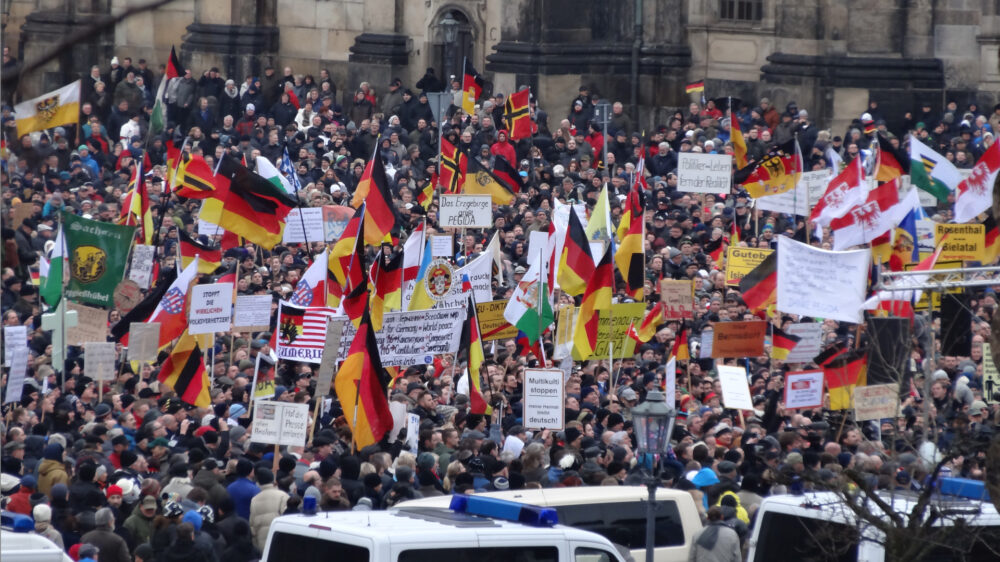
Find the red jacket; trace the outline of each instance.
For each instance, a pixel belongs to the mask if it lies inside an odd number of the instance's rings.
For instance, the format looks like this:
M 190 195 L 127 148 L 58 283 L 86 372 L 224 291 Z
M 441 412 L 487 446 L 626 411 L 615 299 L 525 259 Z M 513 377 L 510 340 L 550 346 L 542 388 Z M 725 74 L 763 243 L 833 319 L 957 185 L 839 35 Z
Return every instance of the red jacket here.
M 22 486 L 17 493 L 12 496 L 7 506 L 7 510 L 17 513 L 32 516 L 32 507 L 30 501 L 30 497 L 33 491 Z

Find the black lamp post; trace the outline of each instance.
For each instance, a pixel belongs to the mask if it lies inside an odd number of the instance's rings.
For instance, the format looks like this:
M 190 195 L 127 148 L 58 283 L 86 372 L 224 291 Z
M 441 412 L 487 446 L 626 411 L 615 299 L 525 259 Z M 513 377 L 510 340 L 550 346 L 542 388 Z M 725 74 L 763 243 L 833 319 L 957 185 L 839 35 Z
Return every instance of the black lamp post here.
M 460 23 L 454 18 L 450 12 L 447 12 L 439 22 L 445 44 L 444 45 L 444 76 L 442 76 L 442 81 L 450 86 L 450 76 L 453 72 L 454 66 L 454 60 L 455 43 L 457 39 Z
M 657 457 L 667 451 L 675 420 L 676 413 L 674 409 L 667 405 L 664 394 L 657 390 L 653 390 L 647 393 L 645 401 L 631 410 L 639 451 L 651 456 L 654 464 L 651 475 L 647 481 L 648 496 L 646 516 L 646 562 L 653 562 L 655 543 L 656 490 L 659 485 L 659 461 Z

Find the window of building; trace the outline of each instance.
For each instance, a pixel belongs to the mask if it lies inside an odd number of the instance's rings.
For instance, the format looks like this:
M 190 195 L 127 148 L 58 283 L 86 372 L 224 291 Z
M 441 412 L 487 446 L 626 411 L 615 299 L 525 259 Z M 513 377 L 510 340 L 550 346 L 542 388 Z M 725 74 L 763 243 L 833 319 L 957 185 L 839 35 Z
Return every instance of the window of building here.
M 720 19 L 724 20 L 748 22 L 755 22 L 763 19 L 763 0 L 720 0 Z

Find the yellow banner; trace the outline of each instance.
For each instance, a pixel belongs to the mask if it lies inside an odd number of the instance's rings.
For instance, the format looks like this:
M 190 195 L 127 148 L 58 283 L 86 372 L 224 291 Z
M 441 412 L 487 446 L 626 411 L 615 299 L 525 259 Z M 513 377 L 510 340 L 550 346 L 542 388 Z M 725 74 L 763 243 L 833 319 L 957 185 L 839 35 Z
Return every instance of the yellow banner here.
M 22 102 L 15 106 L 17 133 L 18 137 L 34 132 L 69 124 L 77 124 L 79 119 L 81 82 L 79 80 L 56 90 L 42 95 L 36 98 Z
M 726 281 L 727 285 L 738 285 L 741 280 L 745 276 L 766 259 L 766 257 L 775 250 L 770 249 L 750 248 L 735 246 L 731 246 L 727 249 L 726 258 Z
M 574 348 L 573 353 L 573 360 L 594 359 L 605 359 L 609 357 L 609 344 L 613 344 L 614 358 L 628 357 L 634 354 L 636 341 L 627 335 L 629 326 L 633 324 L 638 327 L 641 323 L 644 316 L 646 307 L 645 303 L 623 303 L 612 305 L 612 311 L 600 311 L 601 315 L 599 322 L 597 343 L 593 355 L 586 358 L 579 357 Z M 572 342 L 572 330 L 569 337 Z
M 985 224 L 952 224 L 936 223 L 935 228 L 935 246 L 941 244 L 942 238 L 947 234 L 939 260 L 981 261 L 984 257 L 985 247 Z
M 479 325 L 482 341 L 489 341 L 515 338 L 517 335 L 517 328 L 509 324 L 503 316 L 507 303 L 508 302 L 504 300 L 493 301 L 476 304 Z

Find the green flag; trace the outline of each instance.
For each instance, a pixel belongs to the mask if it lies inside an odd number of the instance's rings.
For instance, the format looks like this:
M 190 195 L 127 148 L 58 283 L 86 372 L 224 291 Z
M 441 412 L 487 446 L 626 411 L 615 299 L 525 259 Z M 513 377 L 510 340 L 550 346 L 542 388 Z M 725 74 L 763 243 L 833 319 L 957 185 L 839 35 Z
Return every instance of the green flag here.
M 70 268 L 70 279 L 65 294 L 69 299 L 77 302 L 108 306 L 113 305 L 113 293 L 118 284 L 122 281 L 135 228 L 130 226 L 122 226 L 85 219 L 63 212 L 63 229 L 66 241 L 66 252 Z M 50 279 L 54 275 L 50 267 Z
M 963 177 L 956 167 L 942 155 L 936 152 L 912 135 L 910 141 L 910 171 L 911 183 L 917 187 L 935 196 L 939 201 L 946 202 L 949 195 L 953 193 Z
M 149 128 L 151 136 L 161 133 L 165 128 L 166 121 L 165 114 L 166 110 L 164 102 L 165 89 L 169 78 L 166 76 L 162 77 L 155 96 L 155 101 L 150 120 Z
M 41 284 L 40 294 L 45 303 L 51 308 L 55 308 L 62 294 L 65 268 L 64 264 L 66 257 L 66 243 L 63 226 L 61 225 L 57 235 L 50 259 L 47 266 L 44 271 L 40 270 L 40 277 L 45 277 Z

